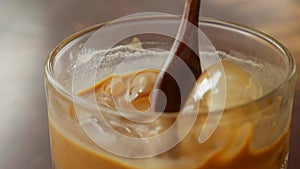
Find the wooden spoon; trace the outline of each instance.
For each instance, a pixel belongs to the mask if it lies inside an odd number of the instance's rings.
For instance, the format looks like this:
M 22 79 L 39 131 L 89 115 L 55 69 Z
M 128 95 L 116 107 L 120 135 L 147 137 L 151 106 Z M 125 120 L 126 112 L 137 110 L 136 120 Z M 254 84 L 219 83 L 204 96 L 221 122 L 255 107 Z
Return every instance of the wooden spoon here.
M 200 60 L 198 56 L 198 30 L 199 14 L 201 0 L 185 0 L 185 4 L 183 16 L 177 35 L 177 40 L 175 40 L 170 53 L 162 69 L 159 74 L 155 85 L 155 89 L 159 89 L 164 92 L 165 96 L 160 92 L 153 93 L 152 98 L 152 110 L 159 112 L 178 112 L 181 108 L 185 102 L 191 91 L 196 81 L 202 73 L 201 69 Z M 193 74 L 193 77 L 187 75 L 185 71 L 181 71 L 185 68 L 178 61 L 178 57 L 185 63 Z M 180 89 L 179 84 L 185 84 Z M 176 75 L 175 77 L 170 76 L 172 75 Z M 196 52 L 192 51 L 193 48 Z

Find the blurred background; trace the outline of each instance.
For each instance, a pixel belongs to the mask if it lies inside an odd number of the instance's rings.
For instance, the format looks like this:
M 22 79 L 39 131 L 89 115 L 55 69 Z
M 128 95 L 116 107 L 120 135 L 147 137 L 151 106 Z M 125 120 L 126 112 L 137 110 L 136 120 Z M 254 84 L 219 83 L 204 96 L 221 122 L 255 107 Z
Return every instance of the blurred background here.
M 87 0 L 0 0 L 0 124 L 0 169 L 51 169 L 46 104 L 43 81 L 43 67 L 48 54 L 57 43 L 71 34 L 81 29 L 94 24 L 115 19 L 122 16 L 139 12 L 162 12 L 181 15 L 183 7 L 184 0 Z M 299 69 L 300 66 L 300 0 L 202 0 L 202 16 L 216 18 L 249 26 L 260 30 L 274 37 L 287 46 L 296 60 Z M 300 163 L 300 86 L 299 77 L 295 95 L 295 102 L 292 128 L 289 169 L 300 169 Z

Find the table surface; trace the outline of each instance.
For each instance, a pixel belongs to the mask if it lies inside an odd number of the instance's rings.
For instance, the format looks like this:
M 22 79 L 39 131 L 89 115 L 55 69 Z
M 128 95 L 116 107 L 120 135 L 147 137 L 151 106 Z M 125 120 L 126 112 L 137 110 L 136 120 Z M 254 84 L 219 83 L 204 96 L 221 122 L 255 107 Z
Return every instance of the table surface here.
M 156 0 L 152 1 L 146 0 L 87 0 L 83 1 L 77 0 L 0 0 L 0 76 L 1 80 L 0 87 L 0 169 L 51 169 L 46 103 L 43 80 L 43 66 L 49 52 L 58 42 L 67 36 L 85 27 L 98 23 L 115 19 L 122 16 L 138 12 L 162 12 L 174 14 L 181 14 L 184 0 Z M 217 18 L 246 25 L 260 30 L 276 38 L 285 45 L 296 59 L 298 67 L 300 67 L 300 0 L 295 0 L 204 0 L 202 4 L 202 16 Z M 295 95 L 290 153 L 289 169 L 300 169 L 300 163 L 300 82 L 298 77 Z

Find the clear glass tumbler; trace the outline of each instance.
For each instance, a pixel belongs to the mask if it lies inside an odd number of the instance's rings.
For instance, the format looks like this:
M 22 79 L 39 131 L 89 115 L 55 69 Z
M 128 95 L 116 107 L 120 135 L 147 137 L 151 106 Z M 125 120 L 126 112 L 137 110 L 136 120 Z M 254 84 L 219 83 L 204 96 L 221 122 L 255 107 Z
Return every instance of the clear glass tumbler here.
M 95 91 L 96 87 L 88 86 L 87 79 L 91 66 L 79 66 L 77 61 L 89 57 L 90 51 L 82 46 L 97 30 L 101 30 L 106 24 L 95 25 L 72 35 L 58 44 L 50 54 L 45 66 L 45 80 L 48 109 L 52 162 L 54 169 L 98 169 L 137 168 L 174 169 L 178 168 L 217 169 L 283 169 L 287 167 L 290 128 L 294 89 L 296 78 L 296 67 L 293 58 L 284 46 L 269 36 L 247 27 L 203 17 L 200 21 L 200 28 L 213 44 L 221 58 L 229 60 L 245 70 L 250 76 L 261 84 L 260 89 L 262 93 L 258 98 L 242 103 L 234 102 L 222 111 L 222 116 L 217 112 L 208 112 L 200 106 L 200 110 L 180 119 L 174 128 L 175 135 L 168 135 L 158 140 L 165 146 L 181 136 L 181 129 L 192 121 L 188 131 L 178 142 L 169 148 L 156 154 L 157 145 L 142 143 L 147 141 L 144 137 L 152 137 L 169 129 L 179 116 L 175 113 L 164 113 L 158 118 L 148 123 L 142 123 L 126 118 L 115 109 L 105 105 L 105 99 L 95 105 L 93 100 L 79 94 L 82 90 L 90 87 L 89 91 Z M 114 46 L 110 54 L 105 55 L 105 60 L 98 65 L 97 72 L 94 79 L 96 83 L 115 73 L 115 67 L 124 61 L 115 53 L 122 52 L 122 57 L 126 57 L 126 65 L 132 70 L 139 71 L 141 65 L 163 64 L 164 59 L 157 59 L 153 51 L 159 52 L 163 58 L 172 45 L 172 38 L 153 34 L 140 34 L 134 36 L 138 45 L 126 46 L 133 36 L 124 39 Z M 171 23 L 180 20 L 176 17 L 157 16 L 131 19 L 113 23 L 110 26 L 117 24 L 120 32 L 123 25 L 133 25 L 143 22 Z M 203 128 L 211 125 L 216 124 L 214 131 L 207 139 L 199 141 L 199 135 Z M 139 144 L 133 145 L 125 138 L 138 138 L 142 140 Z M 146 155 L 139 158 L 135 154 L 152 151 L 153 155 Z M 235 90 L 227 92 L 227 99 L 234 97 Z M 204 123 L 209 116 L 211 121 Z M 142 59 L 134 54 L 143 55 Z M 151 49 L 152 53 L 144 52 Z M 139 44 L 144 48 L 139 50 Z M 115 153 L 119 151 L 127 153 Z M 109 152 L 110 148 L 115 150 Z

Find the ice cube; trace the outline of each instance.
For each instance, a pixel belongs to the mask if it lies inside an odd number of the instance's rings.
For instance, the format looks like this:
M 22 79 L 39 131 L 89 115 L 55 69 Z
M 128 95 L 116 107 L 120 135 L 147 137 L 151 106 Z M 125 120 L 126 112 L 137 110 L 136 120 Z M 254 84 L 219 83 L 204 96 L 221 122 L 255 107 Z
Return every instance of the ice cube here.
M 128 101 L 131 102 L 135 100 L 140 97 L 147 96 L 150 94 L 154 86 L 154 85 L 157 75 L 156 73 L 148 71 L 142 71 L 135 75 L 132 79 L 129 86 L 129 90 L 128 97 L 129 95 Z
M 157 155 L 166 151 L 169 145 L 175 145 L 174 143 L 176 140 L 177 135 L 176 130 L 166 136 L 161 135 L 173 125 L 174 118 L 165 117 L 161 117 L 149 123 L 143 124 L 145 123 L 139 123 L 131 121 L 126 118 L 119 117 L 111 115 L 105 115 L 105 117 L 111 127 L 123 136 L 121 138 L 119 134 L 120 144 L 122 139 L 123 140 L 122 144 L 124 144 L 131 148 L 132 155 L 140 155 L 144 156 L 144 155 L 148 156 Z M 138 139 L 135 143 L 127 141 L 126 137 Z
M 230 142 L 226 147 L 220 154 L 218 154 L 216 159 L 220 162 L 223 163 L 229 162 L 230 161 L 237 157 L 238 155 L 244 153 L 242 152 L 248 149 L 253 135 L 254 126 L 252 122 L 248 122 L 240 126 L 236 126 L 236 128 L 235 129 L 231 129 L 233 134 L 231 138 L 230 137 Z
M 203 122 L 205 121 L 206 117 L 201 115 L 200 118 L 198 115 L 197 121 L 196 121 L 194 126 L 189 133 L 183 140 L 179 145 L 180 156 L 185 158 L 187 157 L 192 159 L 196 166 L 200 168 L 204 166 L 211 159 L 216 155 L 219 153 L 230 143 L 230 139 L 233 134 L 231 128 L 228 126 L 221 123 L 219 124 L 212 134 L 205 142 L 201 143 L 199 143 L 198 139 L 203 127 Z M 191 125 L 183 122 L 185 121 L 182 121 L 178 127 L 179 128 L 183 127 L 183 125 Z
M 236 123 L 232 123 L 226 116 L 222 115 L 223 111 L 217 111 L 211 114 L 207 111 L 213 106 L 215 110 L 222 110 L 222 108 L 228 108 L 246 103 L 262 95 L 262 90 L 258 82 L 255 81 L 248 72 L 233 62 L 228 60 L 222 60 L 222 64 L 224 71 L 219 70 L 219 65 L 214 65 L 208 68 L 206 72 L 204 72 L 198 80 L 195 88 L 191 95 L 193 99 L 196 99 L 200 104 L 199 114 L 193 128 L 190 132 L 180 144 L 180 152 L 182 156 L 193 156 L 197 161 L 199 166 L 203 165 L 216 155 L 222 151 L 226 152 L 222 158 L 224 161 L 230 156 L 239 152 L 245 145 L 251 135 L 252 128 L 247 126 L 236 131 L 240 126 L 236 126 Z M 178 129 L 179 135 L 182 133 L 179 129 L 192 124 L 187 124 L 184 120 L 178 124 Z M 225 89 L 226 99 L 219 98 L 222 89 Z M 241 140 L 239 136 L 243 134 L 247 136 L 247 140 Z M 206 139 L 201 139 L 200 134 L 205 134 Z M 225 81 L 227 83 L 221 83 Z M 225 150 L 226 146 L 228 149 Z
M 230 108 L 236 106 L 241 105 L 257 98 L 262 95 L 262 88 L 258 82 L 247 72 L 244 69 L 233 62 L 225 59 L 226 60 L 222 60 L 222 64 L 224 71 L 215 89 L 222 89 L 223 87 L 219 85 L 225 85 L 220 82 L 225 82 L 226 88 L 225 86 L 226 91 L 225 92 L 226 96 L 225 103 L 225 108 L 222 102 L 215 102 L 217 101 L 212 102 L 212 98 L 218 96 L 211 89 L 205 96 L 203 100 L 205 101 L 207 108 L 214 106 L 215 109 Z M 209 76 L 206 70 L 200 78 L 199 77 L 198 83 L 201 84 L 204 79 L 211 79 L 212 75 Z M 214 73 L 219 70 L 214 66 L 207 69 Z
M 113 76 L 106 79 L 100 83 L 95 87 L 96 89 L 96 98 L 97 102 L 99 105 L 103 105 L 109 107 L 113 107 L 115 106 L 115 102 L 114 98 L 118 97 L 122 95 L 126 92 L 126 85 L 122 78 L 119 76 Z
M 111 96 L 115 96 L 114 97 L 119 95 L 125 92 L 126 91 L 126 87 L 125 83 L 124 83 L 122 78 L 118 76 L 113 76 L 111 79 L 106 81 L 107 82 L 103 84 L 101 88 L 102 89 L 102 93 L 105 93 Z
M 226 107 L 232 107 L 238 105 L 240 105 L 253 100 L 261 96 L 262 94 L 262 88 L 259 83 L 255 79 L 251 77 L 251 75 L 236 64 L 228 60 L 224 60 L 222 63 L 225 71 L 226 81 L 227 96 L 226 101 Z

